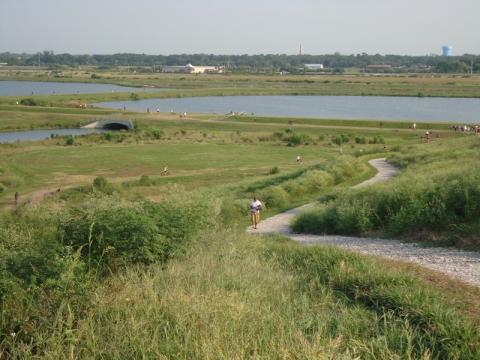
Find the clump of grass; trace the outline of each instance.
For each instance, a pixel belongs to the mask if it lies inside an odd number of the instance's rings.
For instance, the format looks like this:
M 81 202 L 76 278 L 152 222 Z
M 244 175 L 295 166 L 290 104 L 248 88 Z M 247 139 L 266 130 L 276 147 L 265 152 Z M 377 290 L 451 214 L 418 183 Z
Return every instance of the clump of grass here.
M 280 173 L 280 168 L 279 170 L 278 166 L 276 166 L 272 168 L 269 171 L 269 175 L 274 175 Z

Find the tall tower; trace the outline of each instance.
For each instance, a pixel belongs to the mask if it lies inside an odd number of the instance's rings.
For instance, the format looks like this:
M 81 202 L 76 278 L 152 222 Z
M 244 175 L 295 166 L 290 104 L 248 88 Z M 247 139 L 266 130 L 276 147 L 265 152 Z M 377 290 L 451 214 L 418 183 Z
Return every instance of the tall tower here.
M 302 44 L 300 44 L 299 51 L 299 56 L 303 55 L 303 51 Z
M 442 56 L 446 57 L 453 56 L 453 50 L 452 46 L 446 45 L 444 46 L 442 46 Z

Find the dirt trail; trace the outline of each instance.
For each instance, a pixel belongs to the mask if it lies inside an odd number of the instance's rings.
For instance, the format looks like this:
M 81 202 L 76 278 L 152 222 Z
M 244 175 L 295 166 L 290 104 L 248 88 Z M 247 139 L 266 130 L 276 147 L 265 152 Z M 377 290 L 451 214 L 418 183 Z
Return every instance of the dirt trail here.
M 321 244 L 336 246 L 353 251 L 365 254 L 374 255 L 396 260 L 413 262 L 473 285 L 480 286 L 480 252 L 459 250 L 450 248 L 426 247 L 411 243 L 404 243 L 400 241 L 375 238 L 345 237 L 347 236 L 294 234 L 291 230 L 290 225 L 295 216 L 315 205 L 308 204 L 301 207 L 290 210 L 267 219 L 260 223 L 257 230 L 249 229 L 249 233 L 267 234 L 271 233 L 282 234 L 304 245 L 317 245 Z M 370 179 L 353 187 L 358 188 L 372 185 L 386 181 L 398 174 L 398 169 L 387 163 L 384 158 L 371 160 L 368 162 L 377 169 L 378 173 Z

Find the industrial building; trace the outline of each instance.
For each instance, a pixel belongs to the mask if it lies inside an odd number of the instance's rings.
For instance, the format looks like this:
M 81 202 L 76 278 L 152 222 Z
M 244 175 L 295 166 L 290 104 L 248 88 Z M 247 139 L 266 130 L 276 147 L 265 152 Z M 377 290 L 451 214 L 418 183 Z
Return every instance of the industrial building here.
M 304 66 L 305 70 L 314 71 L 322 70 L 324 69 L 324 65 L 322 64 L 304 64 Z
M 184 73 L 193 74 L 214 73 L 225 73 L 225 66 L 193 66 L 192 64 L 188 64 L 184 66 L 165 66 L 162 68 L 162 72 L 167 73 Z

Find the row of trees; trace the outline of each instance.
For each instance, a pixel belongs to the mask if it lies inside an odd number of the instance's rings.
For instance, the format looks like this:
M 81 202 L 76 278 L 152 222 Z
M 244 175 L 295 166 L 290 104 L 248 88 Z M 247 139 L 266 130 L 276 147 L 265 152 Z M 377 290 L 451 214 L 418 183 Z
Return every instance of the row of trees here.
M 344 55 L 338 53 L 323 55 L 295 55 L 277 54 L 243 55 L 186 54 L 168 55 L 131 54 L 127 53 L 107 55 L 85 55 L 55 54 L 50 51 L 35 54 L 24 54 L 0 53 L 0 62 L 12 65 L 41 66 L 83 66 L 88 65 L 100 67 L 127 66 L 142 67 L 146 66 L 154 68 L 166 65 L 184 65 L 190 63 L 198 65 L 225 65 L 232 70 L 261 71 L 265 70 L 276 71 L 290 71 L 300 68 L 307 63 L 322 63 L 328 68 L 340 69 L 352 67 L 359 68 L 364 68 L 369 65 L 388 64 L 397 70 L 448 72 L 469 72 L 473 66 L 473 71 L 480 71 L 480 55 L 466 55 L 446 58 L 438 56 L 412 56 L 369 54 L 364 53 L 360 54 Z

